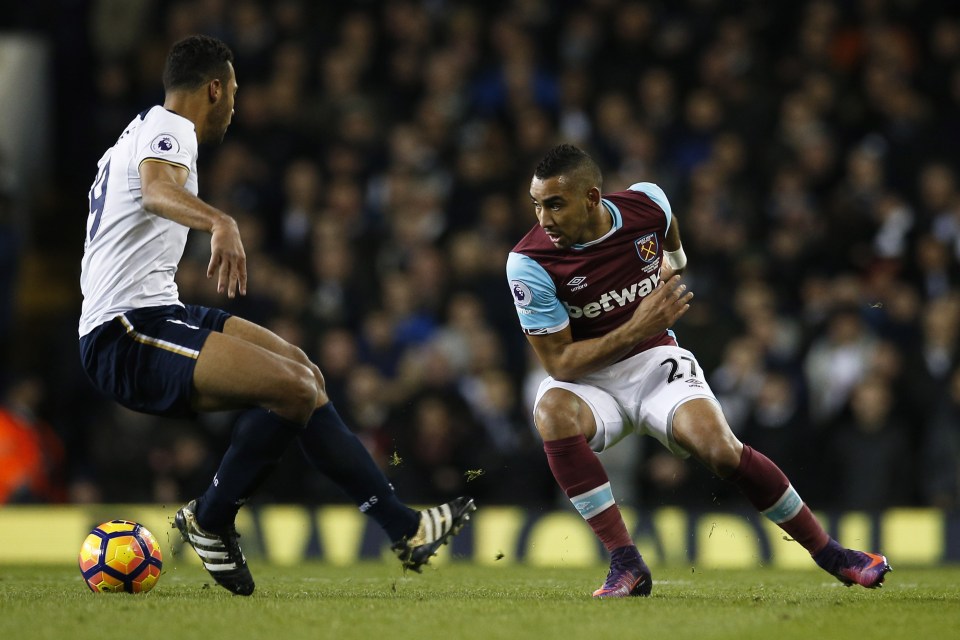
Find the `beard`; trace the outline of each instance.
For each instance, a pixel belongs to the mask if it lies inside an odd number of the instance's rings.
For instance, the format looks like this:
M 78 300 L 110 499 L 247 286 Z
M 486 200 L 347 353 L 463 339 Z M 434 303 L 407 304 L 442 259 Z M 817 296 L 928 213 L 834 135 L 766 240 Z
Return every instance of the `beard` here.
M 221 102 L 217 107 L 208 113 L 205 125 L 205 134 L 203 139 L 198 142 L 203 143 L 221 143 L 223 140 L 228 127 L 230 123 L 232 109 L 228 109 L 225 102 Z

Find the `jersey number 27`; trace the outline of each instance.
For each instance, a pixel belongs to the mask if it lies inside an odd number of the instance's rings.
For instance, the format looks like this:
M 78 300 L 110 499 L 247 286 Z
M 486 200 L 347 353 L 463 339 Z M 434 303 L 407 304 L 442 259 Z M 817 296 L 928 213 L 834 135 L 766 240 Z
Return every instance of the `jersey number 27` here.
M 684 356 L 680 356 L 680 363 L 677 359 L 669 358 L 660 363 L 661 367 L 667 365 L 671 366 L 667 378 L 667 383 L 671 383 L 687 376 L 683 371 L 684 367 L 683 362 L 686 362 L 689 366 L 689 376 L 693 378 L 698 378 L 698 371 L 696 361 L 689 357 Z

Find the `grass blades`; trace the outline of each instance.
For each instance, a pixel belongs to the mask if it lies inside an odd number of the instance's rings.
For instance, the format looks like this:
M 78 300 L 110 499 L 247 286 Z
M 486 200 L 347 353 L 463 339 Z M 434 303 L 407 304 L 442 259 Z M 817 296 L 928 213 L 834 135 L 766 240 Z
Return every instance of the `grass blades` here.
M 654 567 L 653 597 L 599 602 L 589 595 L 603 580 L 606 568 L 540 568 L 516 564 L 480 566 L 460 561 L 426 568 L 423 575 L 403 574 L 394 563 L 370 562 L 345 567 L 313 563 L 288 568 L 254 563 L 257 592 L 251 598 L 235 597 L 213 583 L 199 566 L 170 562 L 153 592 L 144 595 L 94 594 L 86 589 L 75 566 L 0 566 L 0 635 L 4 638 L 112 638 L 185 640 L 195 638 L 209 640 L 258 638 L 284 640 L 335 638 L 343 640 L 582 638 L 625 637 L 711 640 L 911 638 L 949 637 L 960 628 L 960 566 L 931 569 L 895 569 L 882 589 L 845 588 L 821 571 L 747 570 L 699 570 L 689 567 Z

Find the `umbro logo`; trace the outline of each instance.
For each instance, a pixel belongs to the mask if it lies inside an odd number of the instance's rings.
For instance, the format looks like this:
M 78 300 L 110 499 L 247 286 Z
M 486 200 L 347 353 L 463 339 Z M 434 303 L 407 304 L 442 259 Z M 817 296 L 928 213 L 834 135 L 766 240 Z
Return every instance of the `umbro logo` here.
M 587 286 L 586 281 L 586 277 L 578 276 L 571 279 L 567 284 L 573 292 L 581 289 Z

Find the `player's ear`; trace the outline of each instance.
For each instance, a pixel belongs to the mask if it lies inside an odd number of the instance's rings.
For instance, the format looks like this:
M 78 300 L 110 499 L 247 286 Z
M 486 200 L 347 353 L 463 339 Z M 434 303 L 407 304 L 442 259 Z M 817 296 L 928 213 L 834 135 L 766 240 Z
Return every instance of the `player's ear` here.
M 601 199 L 601 193 L 598 187 L 594 186 L 589 189 L 587 193 L 587 198 L 591 206 L 599 206 Z
M 208 92 L 208 98 L 211 104 L 216 103 L 221 98 L 223 91 L 223 85 L 220 80 L 215 78 L 209 82 L 207 86 Z

